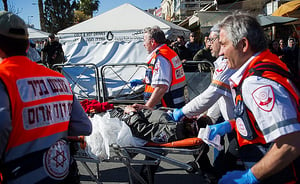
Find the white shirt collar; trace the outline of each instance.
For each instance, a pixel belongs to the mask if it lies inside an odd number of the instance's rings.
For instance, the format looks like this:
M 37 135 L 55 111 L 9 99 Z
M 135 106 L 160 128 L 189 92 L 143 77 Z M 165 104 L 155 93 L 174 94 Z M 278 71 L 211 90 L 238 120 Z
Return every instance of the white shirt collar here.
M 251 62 L 255 57 L 261 53 L 262 52 L 259 52 L 257 53 L 252 56 L 237 70 L 229 79 L 229 80 L 231 84 L 231 86 L 238 86 L 240 83 L 244 73 L 246 69 Z

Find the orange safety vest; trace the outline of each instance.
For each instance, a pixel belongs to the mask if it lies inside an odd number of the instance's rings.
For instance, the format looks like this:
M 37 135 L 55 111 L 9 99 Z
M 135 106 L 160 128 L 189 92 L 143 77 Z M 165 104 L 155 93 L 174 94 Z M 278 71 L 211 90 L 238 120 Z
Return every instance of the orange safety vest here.
M 161 55 L 167 59 L 170 63 L 172 67 L 172 81 L 169 90 L 163 97 L 160 104 L 156 105 L 159 106 L 170 107 L 175 108 L 179 108 L 185 105 L 185 92 L 186 80 L 183 68 L 181 61 L 176 53 L 176 52 L 171 49 L 165 44 L 164 44 L 153 54 L 151 58 L 148 62 L 148 68 L 146 72 L 145 80 L 146 86 L 145 85 L 144 100 L 148 101 L 150 97 L 154 90 L 154 89 L 151 85 L 152 77 L 154 68 L 157 58 L 158 55 Z
M 50 148 L 65 145 L 60 140 L 67 136 L 70 117 L 73 100 L 73 95 L 66 78 L 61 74 L 31 61 L 26 56 L 17 56 L 4 59 L 0 66 L 0 78 L 5 85 L 10 99 L 11 109 L 12 130 L 7 145 L 4 156 L 4 170 L 3 175 L 6 180 L 13 180 L 17 178 L 29 182 L 34 178 L 29 178 L 31 172 L 44 170 L 44 174 L 40 179 L 49 178 L 54 178 L 60 180 L 68 174 L 69 159 L 65 153 L 60 153 L 63 161 L 57 166 L 61 168 L 54 168 L 51 162 Z M 33 162 L 29 164 L 27 160 L 32 160 Z M 25 177 L 29 172 L 29 177 Z
M 236 90 L 235 107 L 236 119 L 235 128 L 238 133 L 239 131 L 237 126 L 240 117 L 243 121 L 247 132 L 247 136 L 243 136 L 243 134 L 239 133 L 237 135 L 237 139 L 240 146 L 251 144 L 261 143 L 262 144 L 267 144 L 262 133 L 259 129 L 256 122 L 254 117 L 251 111 L 244 105 L 242 97 L 242 92 L 240 88 L 243 82 L 239 83 L 241 84 L 239 86 L 235 86 Z M 278 67 L 282 70 L 289 71 L 287 67 L 277 56 L 273 54 L 268 50 L 266 50 L 253 59 L 249 65 L 246 69 L 244 73 L 241 81 L 243 81 L 247 76 L 255 75 L 255 68 L 261 63 L 269 63 Z M 270 70 L 266 69 L 266 71 L 263 71 L 260 76 L 264 77 L 277 82 L 287 89 L 294 98 L 296 102 L 298 107 L 300 106 L 299 101 L 299 96 L 287 77 L 285 77 L 280 74 Z M 297 117 L 300 122 L 300 112 L 298 108 Z M 241 109 L 244 109 L 244 114 L 241 114 Z

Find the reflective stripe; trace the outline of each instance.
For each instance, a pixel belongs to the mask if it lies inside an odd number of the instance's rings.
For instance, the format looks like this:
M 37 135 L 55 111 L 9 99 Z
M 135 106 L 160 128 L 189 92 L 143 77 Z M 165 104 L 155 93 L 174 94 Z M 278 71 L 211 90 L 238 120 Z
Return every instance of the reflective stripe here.
M 297 119 L 288 119 L 290 120 L 286 120 L 278 122 L 275 124 L 274 124 L 271 126 L 262 130 L 262 131 L 264 135 L 268 135 L 269 134 L 277 129 L 287 126 L 294 124 L 298 124 L 299 123 Z
M 186 82 L 185 81 L 177 84 L 172 85 L 170 88 L 171 91 L 176 90 L 180 88 L 184 88 L 186 86 Z
M 175 98 L 173 99 L 174 103 L 175 104 L 179 104 L 183 102 L 185 102 L 185 98 L 183 97 L 178 97 L 180 98 Z
M 230 86 L 222 82 L 217 80 L 213 80 L 211 83 L 211 85 L 223 90 L 226 91 L 230 92 L 231 91 Z
M 62 137 L 67 137 L 67 131 L 63 132 L 62 132 L 49 136 L 40 138 L 35 141 L 33 145 L 32 142 L 29 142 L 16 147 L 14 147 L 9 150 L 8 149 L 7 155 L 5 158 L 5 162 L 11 161 L 21 157 L 21 156 L 26 155 L 33 152 L 48 148 L 56 141 L 52 141 L 54 140 L 58 140 Z
M 161 82 L 168 83 L 168 80 L 164 79 L 159 79 L 156 81 Z

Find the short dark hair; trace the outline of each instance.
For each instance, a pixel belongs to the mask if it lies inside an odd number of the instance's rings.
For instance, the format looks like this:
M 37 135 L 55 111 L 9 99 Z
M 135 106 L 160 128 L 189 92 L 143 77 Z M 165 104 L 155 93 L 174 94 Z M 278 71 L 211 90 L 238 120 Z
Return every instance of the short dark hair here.
M 27 55 L 26 52 L 28 48 L 29 44 L 29 40 L 27 39 L 17 39 L 0 35 L 0 49 L 5 53 L 7 57 L 16 56 L 25 56 Z
M 49 38 L 54 39 L 55 39 L 55 33 L 54 35 L 53 33 L 49 35 Z

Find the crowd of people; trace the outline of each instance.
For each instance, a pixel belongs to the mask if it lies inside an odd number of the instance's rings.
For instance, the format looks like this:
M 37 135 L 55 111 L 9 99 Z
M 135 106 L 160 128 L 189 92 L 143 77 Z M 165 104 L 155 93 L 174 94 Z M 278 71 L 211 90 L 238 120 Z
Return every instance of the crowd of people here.
M 52 68 L 54 64 L 63 64 L 65 61 L 64 50 L 63 52 L 62 46 L 57 39 L 55 35 L 56 34 L 50 34 L 46 40 L 33 42 L 35 41 L 30 39 L 30 43 L 29 47 L 27 51 L 27 57 L 31 59 L 33 61 L 44 65 L 48 67 L 48 68 Z
M 226 17 L 212 28 L 205 36 L 203 45 L 197 43 L 195 33 L 190 34 L 189 41 L 185 43 L 184 37 L 178 36 L 176 41 L 167 46 L 164 32 L 157 26 L 144 28 L 144 46 L 149 55 L 147 59 L 148 68 L 144 78 L 130 81 L 130 86 L 145 85 L 144 103 L 127 106 L 122 113 L 133 133 L 142 139 L 144 134 L 139 127 L 156 126 L 147 116 L 163 117 L 166 124 L 170 122 L 176 123 L 186 119 L 196 119 L 199 125 L 210 127 L 209 139 L 213 139 L 218 135 L 222 136 L 226 134 L 230 137 L 228 153 L 222 155 L 222 161 L 211 164 L 208 158 L 206 149 L 199 160 L 200 169 L 215 176 L 209 178 L 211 183 L 295 183 L 299 182 L 300 166 L 300 143 L 297 139 L 300 134 L 300 113 L 299 84 L 295 82 L 298 76 L 298 41 L 294 38 L 288 38 L 287 47 L 281 46 L 282 40 L 272 42 L 272 48 L 268 49 L 267 41 L 260 25 L 255 18 L 245 13 L 235 13 Z M 25 22 L 17 15 L 1 10 L 0 15 L 0 94 L 2 99 L 0 103 L 0 183 L 78 183 L 72 175 L 72 168 L 76 168 L 67 139 L 68 136 L 90 135 L 92 131 L 91 121 L 74 95 L 65 77 L 61 74 L 41 65 L 32 62 L 34 57 L 26 57 L 29 45 L 28 32 Z M 192 59 L 207 60 L 215 65 L 212 82 L 207 89 L 188 103 L 185 97 L 185 88 L 187 83 L 182 62 Z M 53 66 L 55 59 L 63 52 L 54 35 L 50 35 L 48 44 L 41 51 L 48 54 L 40 57 L 46 60 L 49 67 Z M 149 183 L 154 183 L 154 174 L 159 165 L 144 165 L 141 170 L 141 176 Z M 170 140 L 183 139 L 177 126 L 169 129 L 177 131 L 175 135 L 168 131 Z M 173 108 L 173 112 L 167 113 L 157 111 L 161 107 Z M 141 121 L 131 122 L 132 116 L 139 117 Z M 237 158 L 243 162 L 242 166 L 235 166 Z M 147 139 L 152 140 L 151 134 L 147 134 Z M 235 154 L 230 150 L 239 150 Z M 146 160 L 153 159 L 146 156 Z
M 276 54 L 279 58 L 281 60 L 286 64 L 292 73 L 295 77 L 299 77 L 300 76 L 299 71 L 299 40 L 296 38 L 292 36 L 290 36 L 286 43 L 283 39 L 273 40 L 272 40 L 271 44 L 269 47 L 270 51 L 274 54 Z
M 194 61 L 208 61 L 212 63 L 216 60 L 216 57 L 211 55 L 210 48 L 207 44 L 209 44 L 210 40 L 207 40 L 209 33 L 205 33 L 203 37 L 203 42 L 200 41 L 199 36 L 197 36 L 195 32 L 191 32 L 188 41 L 185 41 L 184 35 L 179 35 L 175 41 L 170 41 L 169 47 L 173 49 L 178 55 L 182 62 L 193 60 Z M 270 51 L 278 56 L 288 67 L 296 78 L 300 76 L 299 71 L 299 40 L 296 34 L 291 34 L 286 41 L 280 38 L 269 41 L 269 47 Z

